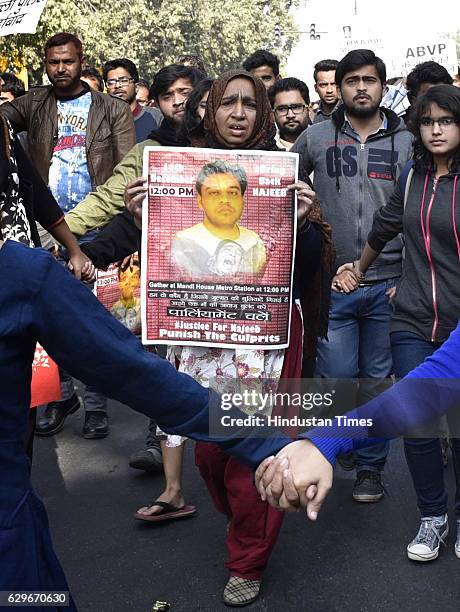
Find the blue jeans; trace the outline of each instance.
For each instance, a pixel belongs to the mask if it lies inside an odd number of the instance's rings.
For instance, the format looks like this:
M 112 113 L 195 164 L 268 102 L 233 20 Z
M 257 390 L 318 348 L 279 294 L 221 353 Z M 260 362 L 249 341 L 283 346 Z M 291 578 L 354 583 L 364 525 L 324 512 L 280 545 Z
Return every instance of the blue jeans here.
M 419 437 L 415 438 L 405 438 L 404 443 L 405 455 L 417 496 L 417 504 L 422 516 L 438 516 L 446 513 L 448 498 L 444 483 L 444 471 L 441 448 L 440 438 Z M 441 343 L 432 343 L 411 332 L 392 332 L 391 337 L 391 342 L 395 375 L 400 379 L 420 364 L 440 347 Z M 456 483 L 455 509 L 457 518 L 460 518 L 460 439 L 453 437 L 450 441 L 451 445 Z M 453 431 L 458 431 L 459 425 L 459 417 L 453 412 L 446 417 Z M 441 423 L 437 422 L 428 426 L 430 431 L 436 431 Z M 420 435 L 423 436 L 423 430 Z
M 316 375 L 329 378 L 377 379 L 375 386 L 367 384 L 360 386 L 356 405 L 362 404 L 378 394 L 380 390 L 379 380 L 385 379 L 391 374 L 392 366 L 390 339 L 390 321 L 393 310 L 385 291 L 395 286 L 398 279 L 391 279 L 368 286 L 360 287 L 350 294 L 332 292 L 328 336 L 328 340 L 321 340 L 318 344 L 317 354 Z M 383 470 L 389 447 L 389 442 L 385 441 L 355 452 L 355 458 L 357 471 L 364 470 L 379 472 Z

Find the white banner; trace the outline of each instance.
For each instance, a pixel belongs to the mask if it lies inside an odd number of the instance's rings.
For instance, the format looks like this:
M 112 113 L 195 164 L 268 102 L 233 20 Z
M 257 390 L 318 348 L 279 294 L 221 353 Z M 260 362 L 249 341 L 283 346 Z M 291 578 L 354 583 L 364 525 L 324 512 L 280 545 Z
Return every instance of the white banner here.
M 454 39 L 425 36 L 427 37 L 405 41 L 394 47 L 394 50 L 388 47 L 388 52 L 386 52 L 386 57 L 382 57 L 387 63 L 387 71 L 388 75 L 399 76 L 405 76 L 417 65 L 423 62 L 430 61 L 434 61 L 444 66 L 451 75 L 456 74 L 458 69 L 456 49 L 456 43 Z
M 407 76 L 416 65 L 428 61 L 434 61 L 444 66 L 451 75 L 457 73 L 458 67 L 455 40 L 441 34 L 434 34 L 420 35 L 415 37 L 409 36 L 397 39 L 384 36 L 356 36 L 347 38 L 347 28 L 343 27 L 344 38 L 340 41 L 336 55 L 339 60 L 350 51 L 356 49 L 370 49 L 383 59 L 386 65 L 388 78 L 400 76 Z
M 37 25 L 46 4 L 46 0 L 0 0 L 0 36 L 22 33 L 35 33 Z

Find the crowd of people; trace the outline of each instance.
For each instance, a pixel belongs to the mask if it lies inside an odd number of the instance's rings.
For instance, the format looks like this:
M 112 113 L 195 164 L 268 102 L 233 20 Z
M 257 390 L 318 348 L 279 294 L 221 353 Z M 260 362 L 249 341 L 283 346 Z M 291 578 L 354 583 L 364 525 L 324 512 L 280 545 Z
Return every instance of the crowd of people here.
M 11 283 L 0 302 L 24 302 L 24 317 L 2 309 L 0 338 L 7 338 L 13 327 L 38 329 L 37 340 L 48 342 L 60 368 L 61 399 L 28 414 L 27 432 L 16 423 L 15 435 L 29 455 L 7 485 L 0 485 L 0 552 L 3 527 L 17 514 L 30 487 L 28 472 L 33 453 L 33 435 L 54 436 L 62 430 L 69 415 L 84 407 L 83 438 L 96 440 L 109 436 L 108 395 L 150 416 L 144 447 L 127 459 L 132 468 L 165 475 L 164 489 L 134 515 L 143 522 L 172 521 L 196 515 L 196 507 L 186 502 L 183 478 L 184 447 L 187 437 L 196 437 L 195 462 L 217 510 L 227 517 L 228 580 L 222 595 L 228 606 L 247 606 L 259 596 L 263 574 L 282 525 L 284 515 L 271 505 L 300 505 L 291 473 L 298 456 L 267 461 L 255 488 L 253 468 L 288 442 L 287 434 L 266 453 L 209 439 L 201 422 L 178 426 L 195 407 L 184 405 L 194 396 L 197 407 L 212 407 L 201 393 L 202 386 L 218 392 L 219 371 L 237 379 L 249 370 L 254 378 L 267 378 L 282 387 L 283 381 L 303 378 L 366 379 L 354 400 L 357 406 L 377 398 L 391 377 L 402 378 L 445 345 L 459 320 L 460 214 L 457 203 L 460 162 L 460 93 L 459 78 L 431 60 L 417 65 L 407 77 L 388 84 L 385 63 L 371 50 L 353 50 L 339 60 L 325 59 L 314 65 L 315 98 L 301 79 L 281 76 L 279 58 L 265 50 L 257 50 L 236 68 L 211 79 L 198 55 L 183 55 L 145 81 L 130 58 L 109 59 L 102 67 L 86 67 L 81 40 L 69 33 L 58 33 L 47 41 L 43 54 L 49 85 L 26 89 L 15 75 L 0 73 L 0 125 L 3 132 L 0 220 L 1 265 Z M 146 146 L 195 147 L 225 150 L 286 151 L 299 154 L 299 180 L 289 187 L 297 196 L 297 229 L 289 348 L 280 351 L 193 346 L 170 346 L 151 363 L 127 329 L 122 337 L 127 348 L 115 358 L 119 330 L 110 335 L 112 316 L 96 308 L 91 324 L 82 322 L 85 309 L 95 308 L 87 294 L 98 269 L 123 261 L 123 269 L 132 267 L 130 257 L 140 249 L 142 204 L 148 187 L 143 172 L 143 153 Z M 411 561 L 435 560 L 448 534 L 447 497 L 444 481 L 442 434 L 434 438 L 432 421 L 428 430 L 408 430 L 404 448 L 421 518 L 406 552 Z M 383 470 L 391 446 L 384 436 L 365 446 L 338 446 L 323 456 L 357 473 L 351 494 L 355 502 L 372 503 L 384 498 Z M 30 579 L 29 588 L 64 586 L 65 580 L 51 546 L 42 507 L 36 498 L 44 543 L 51 550 L 40 571 Z M 449 415 L 451 459 L 456 474 L 456 554 L 460 559 L 460 447 L 454 415 Z M 122 358 L 139 365 L 139 383 L 151 376 L 150 383 L 136 390 L 136 376 L 124 389 Z M 60 265 L 48 260 L 42 251 L 24 251 L 22 245 L 49 249 Z M 28 267 L 37 273 L 27 291 L 20 285 Z M 86 383 L 83 400 L 76 393 L 72 373 Z M 167 398 L 167 381 L 185 388 L 174 398 Z M 97 374 L 115 360 L 111 377 Z M 28 389 L 18 389 L 19 404 L 23 406 Z M 44 316 L 45 297 L 55 304 Z M 35 527 L 23 517 L 31 538 Z M 52 319 L 53 329 L 48 328 L 40 316 Z M 312 500 L 319 489 L 304 489 Z M 225 172 L 214 168 L 212 177 Z

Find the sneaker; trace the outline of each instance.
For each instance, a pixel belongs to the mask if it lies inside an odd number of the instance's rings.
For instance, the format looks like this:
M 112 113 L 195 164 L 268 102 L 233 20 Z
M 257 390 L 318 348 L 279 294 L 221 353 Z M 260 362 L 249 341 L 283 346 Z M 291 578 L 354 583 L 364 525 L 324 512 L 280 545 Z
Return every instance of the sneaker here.
M 447 537 L 449 529 L 447 518 L 447 514 L 440 516 L 422 517 L 420 527 L 418 533 L 414 540 L 408 545 L 407 550 L 408 558 L 415 561 L 430 561 L 436 559 L 439 554 L 440 545 L 444 542 Z
M 80 406 L 80 401 L 77 395 L 74 393 L 69 399 L 61 401 L 50 402 L 46 407 L 43 413 L 38 419 L 35 433 L 40 436 L 50 436 L 59 432 L 63 429 L 65 420 L 67 416 L 77 411 Z
M 460 519 L 457 519 L 456 523 L 457 529 L 456 534 L 455 553 L 455 555 L 458 557 L 456 558 L 460 558 Z
M 381 473 L 367 470 L 362 470 L 357 473 L 357 477 L 354 486 L 352 495 L 354 500 L 360 502 L 368 502 L 368 503 L 380 501 L 384 495 L 384 489 L 381 478 L 382 478 Z
M 223 600 L 226 605 L 232 607 L 242 607 L 248 605 L 253 602 L 258 598 L 260 590 L 261 582 L 260 580 L 251 580 L 242 578 L 235 576 L 230 576 L 223 594 Z

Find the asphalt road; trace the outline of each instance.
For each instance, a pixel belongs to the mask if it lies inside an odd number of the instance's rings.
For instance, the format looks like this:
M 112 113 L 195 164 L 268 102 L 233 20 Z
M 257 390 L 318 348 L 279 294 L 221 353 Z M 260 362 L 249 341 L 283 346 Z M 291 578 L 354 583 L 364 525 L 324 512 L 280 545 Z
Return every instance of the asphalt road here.
M 199 514 L 194 518 L 157 525 L 144 525 L 134 520 L 132 514 L 140 506 L 152 501 L 162 490 L 163 476 L 149 476 L 128 467 L 128 456 L 143 445 L 147 419 L 116 403 L 110 402 L 111 432 L 107 439 L 91 441 L 81 439 L 82 411 L 68 418 L 64 431 L 53 438 L 35 438 L 33 481 L 47 507 L 54 541 L 80 612 L 151 612 L 155 599 L 170 602 L 172 612 L 228 610 L 220 600 L 228 576 L 223 563 L 225 557 L 225 519 L 214 510 L 193 462 L 193 442 L 188 443 L 184 477 L 186 502 L 197 505 Z M 310 523 L 300 514 L 287 516 L 264 578 L 262 595 L 247 611 L 360 612 L 400 611 L 411 612 L 457 612 L 460 608 L 460 560 L 455 557 L 453 549 L 455 522 L 451 511 L 451 534 L 437 561 L 425 564 L 411 562 L 406 558 L 405 547 L 415 534 L 419 520 L 414 497 L 399 441 L 393 443 L 385 477 L 388 494 L 379 504 L 358 504 L 351 499 L 352 475 L 337 469 L 334 488 L 317 523 Z M 453 494 L 452 465 L 446 471 L 449 490 Z

